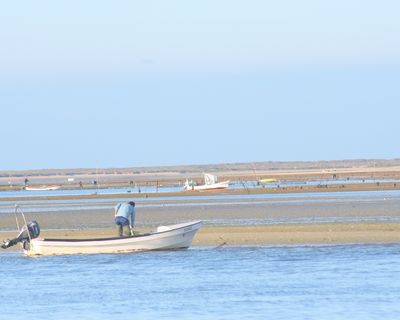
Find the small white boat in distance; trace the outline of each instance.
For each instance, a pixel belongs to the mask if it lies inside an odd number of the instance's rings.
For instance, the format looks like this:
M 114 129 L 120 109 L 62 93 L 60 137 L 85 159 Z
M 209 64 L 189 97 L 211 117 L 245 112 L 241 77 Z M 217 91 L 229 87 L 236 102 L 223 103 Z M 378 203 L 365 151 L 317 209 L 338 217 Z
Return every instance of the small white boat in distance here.
M 201 226 L 201 221 L 191 222 L 159 227 L 153 232 L 149 233 L 126 237 L 101 238 L 83 239 L 53 239 L 49 238 L 39 239 L 31 239 L 25 247 L 24 254 L 28 256 L 43 255 L 89 254 L 112 253 L 123 253 L 139 251 L 180 249 L 187 248 L 191 245 L 194 236 Z
M 48 186 L 27 186 L 26 185 L 25 190 L 30 191 L 44 191 L 57 190 L 61 188 L 61 186 L 57 185 L 52 185 Z
M 216 176 L 209 174 L 204 174 L 204 180 L 205 184 L 203 185 L 196 185 L 192 183 L 190 183 L 187 179 L 184 186 L 184 190 L 191 190 L 200 191 L 209 190 L 220 189 L 224 189 L 229 187 L 229 180 L 221 182 L 218 182 L 218 180 Z

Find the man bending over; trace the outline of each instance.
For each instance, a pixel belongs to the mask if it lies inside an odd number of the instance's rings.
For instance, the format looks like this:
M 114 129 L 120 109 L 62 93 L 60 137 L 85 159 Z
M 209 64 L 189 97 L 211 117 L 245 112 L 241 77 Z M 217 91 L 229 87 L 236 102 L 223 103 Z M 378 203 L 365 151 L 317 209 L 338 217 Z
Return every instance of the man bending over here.
M 123 235 L 123 230 L 125 226 L 127 229 L 126 235 L 133 235 L 133 229 L 135 218 L 135 202 L 131 201 L 130 202 L 120 203 L 119 202 L 115 208 L 115 223 L 117 226 L 118 234 L 121 238 Z

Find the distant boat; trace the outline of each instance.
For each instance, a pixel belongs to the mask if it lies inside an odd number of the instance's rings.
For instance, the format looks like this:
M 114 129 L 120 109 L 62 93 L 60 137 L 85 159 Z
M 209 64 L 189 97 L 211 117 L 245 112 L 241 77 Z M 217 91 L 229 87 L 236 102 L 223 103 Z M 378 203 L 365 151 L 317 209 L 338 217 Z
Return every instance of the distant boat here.
M 267 179 L 261 179 L 257 181 L 260 183 L 273 183 L 277 182 L 277 179 L 269 178 Z
M 218 182 L 218 180 L 216 176 L 209 174 L 204 174 L 204 185 L 195 185 L 195 184 L 192 180 L 190 183 L 187 179 L 184 186 L 184 190 L 204 191 L 205 190 L 224 189 L 229 187 L 229 180 L 221 182 Z
M 48 186 L 44 185 L 45 186 L 29 186 L 25 187 L 25 190 L 30 191 L 44 191 L 57 190 L 61 188 L 61 186 L 57 185 L 52 185 Z

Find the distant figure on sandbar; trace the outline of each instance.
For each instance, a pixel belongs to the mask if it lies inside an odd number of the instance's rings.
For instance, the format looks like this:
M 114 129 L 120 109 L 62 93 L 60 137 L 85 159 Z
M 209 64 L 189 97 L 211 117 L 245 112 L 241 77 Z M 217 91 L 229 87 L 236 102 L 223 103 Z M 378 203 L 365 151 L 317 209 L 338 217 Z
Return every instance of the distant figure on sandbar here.
M 133 229 L 135 218 L 135 202 L 131 201 L 128 202 L 120 203 L 119 202 L 115 208 L 115 223 L 117 226 L 118 236 L 122 237 L 124 233 L 123 232 L 125 226 L 127 229 L 125 233 L 127 235 L 133 235 Z

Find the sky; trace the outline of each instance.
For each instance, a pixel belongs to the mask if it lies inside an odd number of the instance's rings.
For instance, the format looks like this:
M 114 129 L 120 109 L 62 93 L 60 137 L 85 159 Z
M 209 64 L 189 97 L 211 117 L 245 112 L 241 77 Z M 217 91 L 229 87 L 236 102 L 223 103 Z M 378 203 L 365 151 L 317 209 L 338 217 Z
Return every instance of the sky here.
M 330 2 L 317 0 L 248 1 L 220 0 L 186 1 L 182 0 L 114 1 L 11 1 L 0 4 L 0 170 L 59 168 L 98 168 L 273 161 L 295 161 L 373 158 L 386 159 L 399 158 L 398 127 L 400 112 L 400 2 L 393 0 L 372 1 L 338 0 Z

